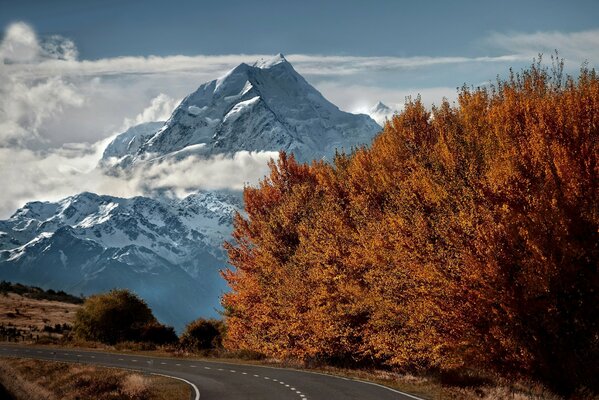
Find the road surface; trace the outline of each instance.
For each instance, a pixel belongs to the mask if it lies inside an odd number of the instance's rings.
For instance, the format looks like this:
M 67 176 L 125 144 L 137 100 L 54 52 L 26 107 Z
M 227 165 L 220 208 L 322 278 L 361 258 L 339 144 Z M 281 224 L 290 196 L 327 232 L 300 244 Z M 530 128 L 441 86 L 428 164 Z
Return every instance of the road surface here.
M 364 400 L 368 399 L 379 400 L 412 400 L 420 398 L 380 385 L 346 378 L 290 369 L 199 360 L 133 355 L 96 351 L 81 350 L 74 348 L 62 349 L 0 344 L 0 357 L 17 357 L 70 362 L 88 363 L 102 366 L 132 369 L 179 379 L 192 386 L 192 400 L 239 400 L 243 399 L 254 400 Z

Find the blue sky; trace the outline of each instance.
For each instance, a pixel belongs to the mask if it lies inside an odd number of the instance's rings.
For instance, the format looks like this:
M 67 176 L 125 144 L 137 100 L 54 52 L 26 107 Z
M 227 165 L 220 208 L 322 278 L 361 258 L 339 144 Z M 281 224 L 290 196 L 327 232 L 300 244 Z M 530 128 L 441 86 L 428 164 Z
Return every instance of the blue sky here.
M 2 0 L 0 7 L 0 23 L 4 28 L 17 19 L 28 22 L 41 34 L 60 34 L 76 41 L 82 58 L 89 59 L 129 55 L 260 54 L 275 52 L 375 56 L 453 56 L 494 55 L 499 54 L 480 45 L 479 40 L 494 32 L 523 32 L 552 31 L 571 32 L 598 28 L 599 2 L 595 0 L 477 1 L 393 1 L 320 1 L 316 0 L 288 1 L 275 0 L 177 1 L 140 0 L 134 1 L 68 1 L 64 0 L 16 1 Z
M 459 85 L 484 85 L 530 64 L 539 53 L 551 54 L 556 48 L 565 59 L 567 72 L 575 74 L 585 60 L 592 68 L 599 65 L 599 0 L 463 1 L 272 1 L 268 0 L 186 1 L 0 0 L 0 182 L 4 183 L 0 198 L 0 218 L 8 215 L 27 200 L 55 200 L 84 190 L 124 196 L 139 194 L 129 191 L 131 182 L 109 183 L 95 168 L 106 144 L 117 134 L 140 122 L 166 120 L 179 101 L 203 83 L 219 77 L 240 63 L 284 53 L 295 69 L 337 106 L 348 112 L 366 112 L 379 100 L 400 111 L 407 96 L 420 95 L 426 105 L 438 104 L 444 97 L 454 102 Z M 225 166 L 221 164 L 195 172 L 201 175 Z M 258 167 L 255 174 L 257 180 L 265 170 Z M 240 174 L 231 167 L 232 179 Z

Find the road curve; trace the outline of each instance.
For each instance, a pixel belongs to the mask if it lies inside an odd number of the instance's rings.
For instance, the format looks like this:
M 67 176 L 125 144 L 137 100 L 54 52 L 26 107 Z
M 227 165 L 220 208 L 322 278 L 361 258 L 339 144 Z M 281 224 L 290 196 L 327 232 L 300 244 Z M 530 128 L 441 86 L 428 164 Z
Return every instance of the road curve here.
M 367 399 L 380 400 L 412 400 L 421 398 L 377 384 L 345 378 L 298 370 L 242 364 L 173 358 L 133 355 L 96 351 L 81 350 L 74 348 L 47 348 L 5 344 L 0 344 L 0 357 L 17 357 L 68 362 L 86 363 L 110 367 L 133 369 L 149 373 L 177 378 L 191 385 L 195 393 L 191 396 L 196 400 L 312 400 L 363 400 Z

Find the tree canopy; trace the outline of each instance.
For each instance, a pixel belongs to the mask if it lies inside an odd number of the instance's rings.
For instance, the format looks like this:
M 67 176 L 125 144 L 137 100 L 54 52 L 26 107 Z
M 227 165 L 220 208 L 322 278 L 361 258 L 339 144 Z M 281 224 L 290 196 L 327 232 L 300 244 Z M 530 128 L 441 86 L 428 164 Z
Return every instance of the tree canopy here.
M 338 154 L 331 163 L 316 161 L 308 166 L 281 152 L 278 162 L 270 162 L 270 174 L 257 186 L 244 189 L 245 215 L 236 215 L 233 241 L 226 246 L 233 269 L 223 273 L 232 290 L 222 298 L 227 315 L 226 347 L 258 351 L 272 356 L 376 364 L 407 370 L 479 367 L 503 373 L 520 373 L 539 378 L 565 391 L 581 385 L 596 386 L 599 369 L 599 210 L 598 206 L 599 80 L 594 70 L 583 68 L 577 78 L 563 76 L 563 63 L 556 61 L 552 71 L 538 63 L 489 87 L 461 88 L 456 105 L 446 101 L 429 111 L 418 98 L 407 102 L 404 110 L 389 120 L 370 146 L 356 149 L 350 154 Z
M 126 341 L 156 340 L 160 342 L 167 342 L 177 340 L 173 329 L 165 327 L 158 323 L 151 310 L 143 300 L 133 293 L 124 289 L 115 289 L 107 293 L 94 295 L 87 298 L 82 307 L 77 313 L 74 326 L 74 332 L 79 338 L 111 344 Z

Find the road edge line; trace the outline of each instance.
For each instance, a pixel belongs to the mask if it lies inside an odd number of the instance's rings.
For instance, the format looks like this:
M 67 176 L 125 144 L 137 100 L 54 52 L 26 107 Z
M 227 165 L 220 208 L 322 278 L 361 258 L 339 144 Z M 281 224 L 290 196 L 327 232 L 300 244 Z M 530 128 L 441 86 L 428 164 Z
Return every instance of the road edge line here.
M 150 374 L 158 376 L 162 376 L 165 377 L 179 380 L 191 385 L 195 392 L 195 400 L 199 400 L 200 398 L 200 392 L 197 386 L 193 383 L 183 378 L 173 376 L 165 374 L 159 373 L 150 372 Z

